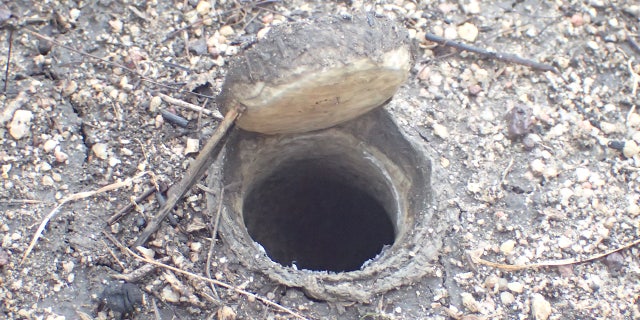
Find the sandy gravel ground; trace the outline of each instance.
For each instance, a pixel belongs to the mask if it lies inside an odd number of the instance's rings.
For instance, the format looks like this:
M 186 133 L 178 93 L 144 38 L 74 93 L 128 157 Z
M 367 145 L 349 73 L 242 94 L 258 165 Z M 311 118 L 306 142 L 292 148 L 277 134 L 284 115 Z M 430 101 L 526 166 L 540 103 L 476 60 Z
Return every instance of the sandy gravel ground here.
M 293 319 L 295 314 L 315 319 L 640 319 L 640 248 L 636 245 L 640 236 L 640 116 L 638 112 L 640 75 L 640 5 L 635 1 L 301 1 L 214 1 L 39 1 L 15 0 L 0 7 L 0 65 L 6 66 L 10 35 L 13 44 L 6 92 L 0 95 L 0 317 L 11 319 L 118 319 L 124 311 L 126 319 Z M 439 258 L 431 261 L 438 274 L 377 296 L 370 303 L 326 302 L 308 298 L 300 289 L 279 285 L 261 274 L 246 269 L 223 239 L 217 242 L 208 265 L 214 213 L 207 209 L 204 191 L 195 187 L 175 210 L 176 223 L 165 223 L 144 253 L 173 267 L 240 288 L 260 297 L 207 284 L 203 280 L 164 268 L 150 268 L 117 246 L 115 241 L 129 246 L 158 206 L 154 197 L 138 202 L 133 210 L 116 224 L 107 225 L 108 218 L 154 184 L 167 185 L 179 179 L 219 121 L 213 112 L 190 111 L 161 97 L 162 93 L 215 112 L 214 101 L 190 93 L 214 96 L 219 92 L 229 60 L 274 24 L 331 14 L 346 15 L 366 10 L 391 17 L 406 26 L 415 42 L 416 55 L 411 77 L 386 107 L 407 134 L 419 139 L 433 161 L 434 216 L 442 226 Z M 558 72 L 545 72 L 439 46 L 423 39 L 426 32 L 486 49 L 513 54 L 553 66 Z M 188 128 L 177 127 L 161 116 L 162 109 L 190 120 Z M 30 254 L 21 261 L 42 220 L 54 213 Z M 141 268 L 142 274 L 128 279 L 134 286 L 123 286 L 121 277 Z M 52 45 L 27 30 L 54 38 L 60 45 Z M 539 266 L 507 271 L 504 265 L 525 266 Z M 290 308 L 288 313 L 260 300 Z M 78 50 L 110 62 L 103 62 L 72 50 Z

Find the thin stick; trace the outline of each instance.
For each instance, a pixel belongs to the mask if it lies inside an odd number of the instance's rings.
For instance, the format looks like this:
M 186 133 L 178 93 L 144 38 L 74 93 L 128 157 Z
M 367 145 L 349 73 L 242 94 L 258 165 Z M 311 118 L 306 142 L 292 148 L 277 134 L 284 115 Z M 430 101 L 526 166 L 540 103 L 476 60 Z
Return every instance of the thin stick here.
M 177 99 L 171 97 L 162 93 L 159 92 L 155 93 L 165 101 L 174 105 L 188 109 L 198 112 L 201 112 L 212 117 L 220 120 L 224 118 L 220 112 L 216 110 L 216 111 L 209 110 L 199 106 Z
M 36 231 L 30 243 L 21 260 L 20 265 L 24 263 L 26 259 L 35 246 L 39 238 L 49 222 L 66 203 L 86 198 L 123 187 L 131 185 L 134 180 L 150 173 L 151 172 L 145 171 L 131 178 L 105 186 L 96 190 L 77 193 L 68 196 L 62 199 L 59 204 L 44 217 Z
M 13 30 L 9 30 L 8 45 L 8 51 L 6 67 L 5 72 L 5 79 L 3 92 L 6 94 L 9 74 L 10 59 L 11 59 L 12 48 Z
M 165 264 L 152 259 L 146 258 L 137 254 L 123 245 L 112 236 L 104 232 L 102 233 L 108 238 L 125 253 L 126 253 L 138 260 L 147 263 L 190 277 L 203 281 L 217 285 L 254 299 L 260 301 L 266 305 L 273 307 L 283 312 L 285 312 L 299 319 L 307 319 L 307 318 L 296 312 L 288 308 L 274 302 L 266 298 L 218 280 L 211 279 Z
M 211 279 L 211 262 L 216 242 L 217 235 L 222 208 L 222 205 L 224 197 L 224 188 L 222 185 L 220 188 L 218 203 L 218 207 L 214 221 L 214 225 L 211 234 L 211 244 L 207 256 L 205 271 L 206 276 Z M 211 284 L 211 288 L 217 297 L 218 294 L 214 284 Z
M 183 178 L 168 190 L 166 202 L 161 208 L 159 212 L 153 217 L 147 226 L 141 233 L 135 243 L 134 247 L 143 246 L 151 235 L 159 228 L 160 224 L 186 192 L 199 180 L 216 158 L 217 153 L 220 151 L 219 144 L 225 137 L 234 124 L 236 119 L 242 114 L 243 107 L 237 106 L 228 111 L 225 117 L 220 123 L 218 127 L 206 144 Z
M 615 249 L 599 254 L 594 255 L 586 259 L 582 260 L 574 258 L 559 260 L 555 260 L 523 265 L 513 265 L 497 263 L 485 260 L 476 255 L 470 254 L 471 260 L 475 263 L 481 264 L 507 271 L 516 271 L 543 267 L 571 265 L 584 263 L 596 260 L 617 252 L 627 249 L 636 245 L 640 244 L 640 238 L 632 242 Z
M 458 50 L 472 52 L 480 55 L 486 58 L 499 60 L 501 61 L 523 65 L 541 71 L 550 71 L 560 75 L 559 71 L 552 66 L 547 64 L 537 62 L 517 56 L 518 55 L 490 51 L 477 47 L 458 42 L 448 40 L 442 37 L 437 36 L 433 34 L 427 33 L 424 38 L 429 41 L 435 42 L 441 45 L 452 47 Z
M 127 214 L 131 209 L 139 203 L 143 201 L 153 193 L 157 190 L 155 186 L 151 186 L 144 190 L 142 194 L 131 201 L 129 204 L 113 215 L 107 220 L 107 224 L 112 225 Z

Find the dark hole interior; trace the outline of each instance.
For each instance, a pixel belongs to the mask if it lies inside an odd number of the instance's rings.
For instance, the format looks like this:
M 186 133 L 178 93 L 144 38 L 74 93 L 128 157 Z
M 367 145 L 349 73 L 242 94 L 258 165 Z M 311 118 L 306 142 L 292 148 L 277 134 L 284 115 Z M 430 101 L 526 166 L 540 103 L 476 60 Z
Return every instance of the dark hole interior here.
M 379 254 L 385 245 L 392 245 L 395 238 L 395 229 L 389 214 L 379 199 L 385 199 L 383 195 L 373 195 L 365 191 L 369 177 L 348 170 L 349 165 L 337 163 L 323 159 L 299 160 L 282 165 L 272 173 L 255 183 L 244 198 L 243 211 L 244 221 L 249 233 L 254 240 L 262 245 L 271 259 L 285 266 L 295 265 L 298 269 L 341 272 L 359 270 L 363 263 Z

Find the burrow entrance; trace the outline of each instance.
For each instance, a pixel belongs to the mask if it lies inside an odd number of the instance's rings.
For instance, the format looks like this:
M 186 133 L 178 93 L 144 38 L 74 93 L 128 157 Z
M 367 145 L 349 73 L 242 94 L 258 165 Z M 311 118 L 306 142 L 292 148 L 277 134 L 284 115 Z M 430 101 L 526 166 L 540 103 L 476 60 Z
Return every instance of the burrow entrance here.
M 352 163 L 348 157 L 341 157 L 330 160 L 321 156 L 314 159 L 304 159 L 283 164 L 262 181 L 257 182 L 248 193 L 244 200 L 244 222 L 251 237 L 263 246 L 271 259 L 285 266 L 292 266 L 299 269 L 340 272 L 358 270 L 366 261 L 374 258 L 386 246 L 392 245 L 395 238 L 395 227 L 389 213 L 376 194 L 367 191 L 364 183 L 369 179 L 382 180 L 371 176 L 377 175 L 372 168 L 361 177 L 362 170 L 357 170 L 356 166 L 366 166 L 366 163 Z

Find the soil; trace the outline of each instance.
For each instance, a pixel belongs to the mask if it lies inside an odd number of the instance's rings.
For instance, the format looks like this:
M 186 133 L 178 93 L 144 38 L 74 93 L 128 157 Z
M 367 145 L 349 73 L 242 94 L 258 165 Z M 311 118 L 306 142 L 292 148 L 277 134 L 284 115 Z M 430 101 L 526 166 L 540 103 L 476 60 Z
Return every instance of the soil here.
M 640 319 L 640 248 L 636 245 L 640 236 L 640 117 L 638 110 L 640 6 L 633 1 L 500 1 L 496 2 L 360 1 L 134 1 L 46 2 L 15 0 L 0 8 L 0 49 L 6 53 L 12 43 L 6 92 L 1 95 L 0 134 L 0 237 L 0 315 L 10 319 L 292 319 L 295 313 L 314 319 Z M 329 301 L 308 297 L 300 286 L 280 284 L 235 255 L 229 239 L 214 237 L 216 206 L 204 199 L 219 196 L 217 186 L 193 188 L 142 252 L 177 269 L 150 268 L 116 244 L 130 245 L 158 208 L 156 197 L 138 201 L 127 215 L 111 226 L 107 220 L 153 184 L 169 185 L 181 178 L 200 145 L 210 136 L 219 120 L 203 112 L 191 111 L 161 100 L 159 92 L 213 111 L 230 60 L 271 25 L 331 15 L 352 15 L 365 10 L 397 21 L 407 28 L 417 51 L 410 78 L 384 108 L 432 161 L 433 231 L 438 234 L 438 256 L 427 262 L 433 272 L 362 302 L 348 299 Z M 514 54 L 553 66 L 558 72 L 542 72 L 523 66 L 458 51 L 423 40 L 426 32 L 498 52 Z M 29 255 L 22 261 L 39 226 L 51 212 L 55 212 Z M 175 125 L 160 114 L 163 109 L 190 120 L 185 128 Z M 543 266 L 510 271 L 479 259 L 502 264 Z M 237 289 L 212 286 L 193 275 L 214 279 Z M 65 47 L 36 38 L 29 29 L 53 38 Z M 582 263 L 546 263 L 574 259 L 581 261 L 601 254 L 605 255 Z M 127 182 L 112 190 L 99 190 L 119 182 Z M 75 50 L 108 60 L 102 62 Z M 0 63 L 6 65 L 9 57 L 3 53 Z

